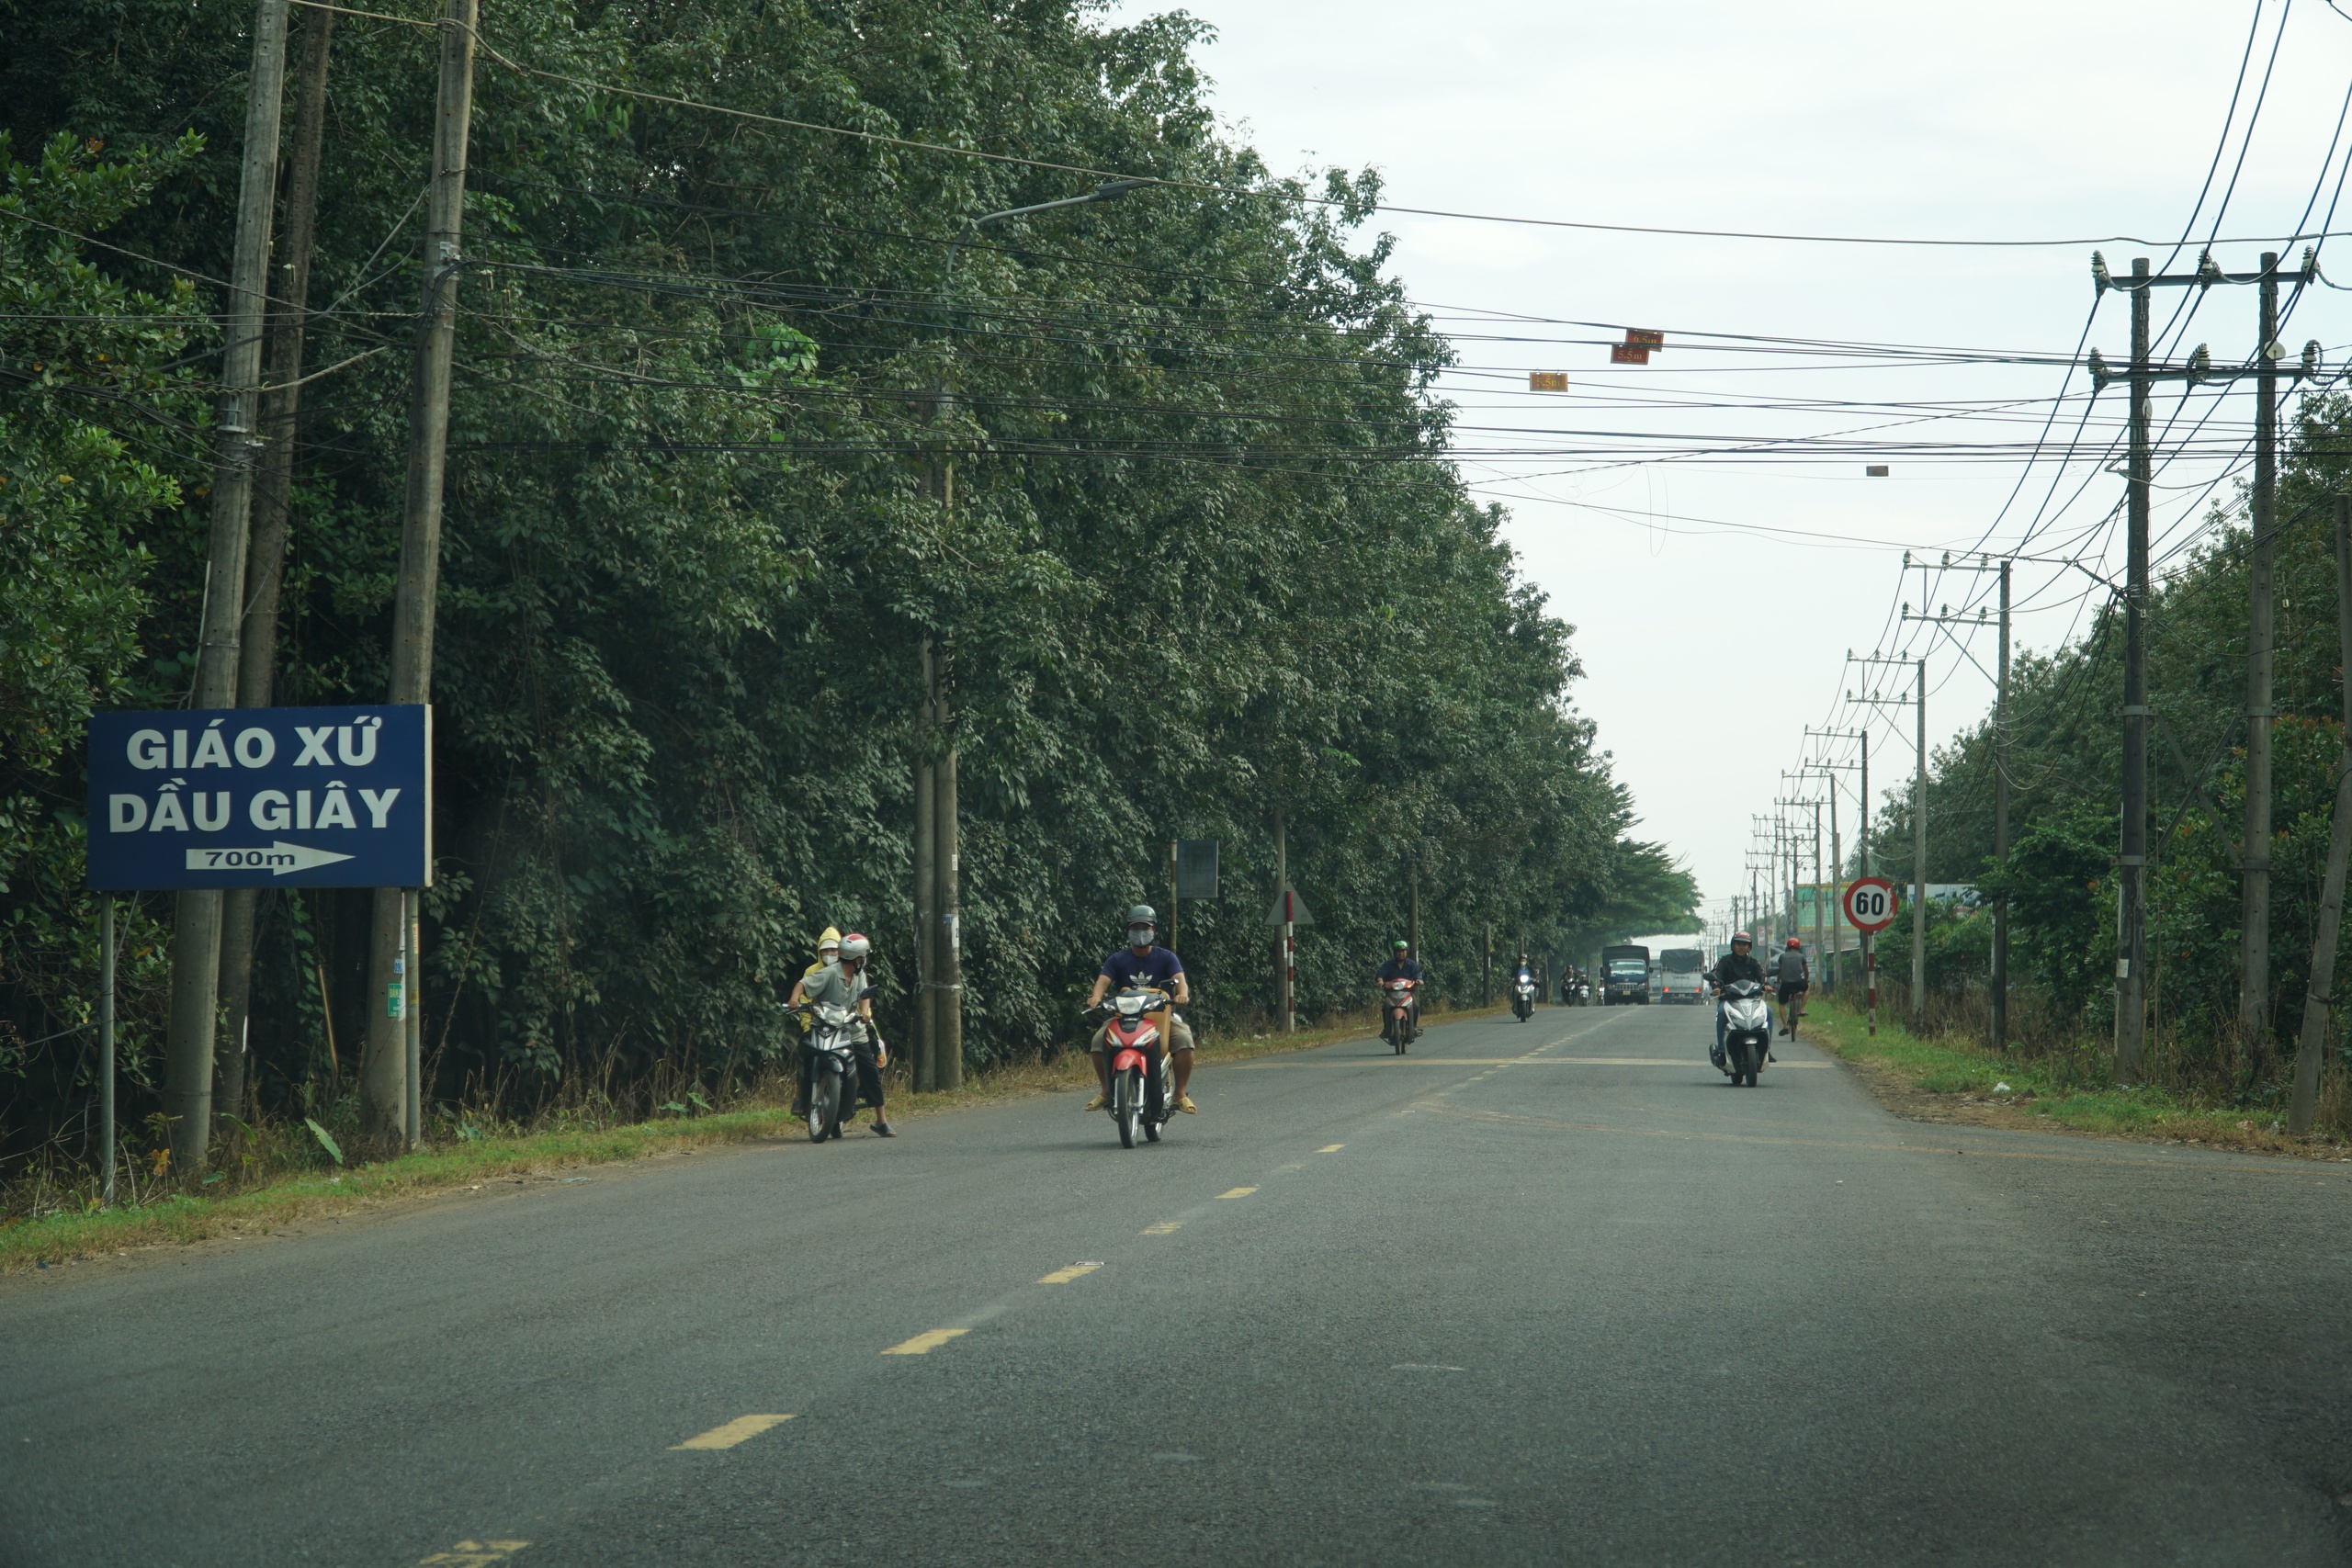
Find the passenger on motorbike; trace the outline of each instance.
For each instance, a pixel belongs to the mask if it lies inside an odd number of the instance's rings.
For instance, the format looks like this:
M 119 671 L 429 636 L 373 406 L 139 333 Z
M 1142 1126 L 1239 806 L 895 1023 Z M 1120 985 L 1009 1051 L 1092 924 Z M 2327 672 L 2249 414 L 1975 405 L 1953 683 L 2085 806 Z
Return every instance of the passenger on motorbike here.
M 884 1108 L 885 1094 L 880 1070 L 888 1065 L 887 1048 L 871 1017 L 870 983 L 863 971 L 871 951 L 870 941 L 854 931 L 841 939 L 838 957 L 804 977 L 796 985 L 790 999 L 793 1004 L 835 1005 L 853 1009 L 863 1023 L 862 1037 L 851 1047 L 856 1061 L 859 1099 L 875 1109 L 874 1133 L 884 1137 L 895 1136 Z M 808 1088 L 804 1052 L 802 1104 L 804 1114 Z
M 1420 989 L 1424 976 L 1423 967 L 1410 956 L 1410 945 L 1404 938 L 1392 942 L 1393 957 L 1377 971 L 1376 988 L 1383 987 L 1390 981 L 1401 978 L 1416 982 L 1410 1008 L 1410 1017 L 1414 1032 L 1419 1032 Z
M 1739 931 L 1733 934 L 1730 953 L 1720 959 L 1705 977 L 1717 991 L 1739 979 L 1751 980 L 1761 988 L 1766 983 L 1763 966 L 1752 954 L 1752 938 L 1748 932 Z M 1716 1052 L 1720 1056 L 1724 1044 L 1727 1025 L 1724 1010 L 1719 993 L 1718 998 Z
M 816 959 L 803 970 L 803 982 L 839 958 L 841 938 L 838 929 L 829 925 L 820 935 Z M 792 1111 L 796 1118 L 807 1114 L 810 1085 L 808 1062 L 804 1053 L 800 1059 L 798 1097 Z M 812 1027 L 811 1019 L 806 1014 L 795 1013 L 789 1015 L 805 1038 Z M 799 993 L 797 987 L 792 998 L 798 1000 Z
M 1189 986 L 1181 962 L 1170 950 L 1155 945 L 1156 912 L 1149 905 L 1136 905 L 1128 911 L 1128 945 L 1111 953 L 1103 962 L 1086 1005 L 1090 1011 L 1101 1004 L 1107 991 L 1142 986 L 1168 991 L 1176 1005 L 1190 1004 Z M 1194 1038 L 1187 1023 L 1171 1010 L 1169 1017 L 1168 1045 L 1173 1062 L 1175 1109 L 1191 1114 L 1198 1110 L 1186 1092 L 1193 1063 Z M 1092 1055 L 1100 1085 L 1099 1094 L 1084 1108 L 1091 1112 L 1108 1105 L 1109 1087 L 1108 1021 L 1091 1035 L 1088 1047 Z

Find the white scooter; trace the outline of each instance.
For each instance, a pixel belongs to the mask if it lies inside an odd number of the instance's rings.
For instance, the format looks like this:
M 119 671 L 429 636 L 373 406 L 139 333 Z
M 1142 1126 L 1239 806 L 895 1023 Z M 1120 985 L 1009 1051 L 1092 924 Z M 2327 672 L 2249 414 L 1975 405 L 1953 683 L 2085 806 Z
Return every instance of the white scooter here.
M 1772 1023 L 1762 984 L 1744 977 L 1719 988 L 1724 1012 L 1724 1030 L 1721 1043 L 1711 1047 L 1711 1058 L 1719 1070 L 1730 1077 L 1733 1086 L 1757 1086 L 1758 1074 L 1769 1055 Z
M 1532 977 L 1522 975 L 1514 979 L 1513 1012 L 1521 1022 L 1529 1021 L 1532 1018 L 1535 1004 L 1535 983 Z

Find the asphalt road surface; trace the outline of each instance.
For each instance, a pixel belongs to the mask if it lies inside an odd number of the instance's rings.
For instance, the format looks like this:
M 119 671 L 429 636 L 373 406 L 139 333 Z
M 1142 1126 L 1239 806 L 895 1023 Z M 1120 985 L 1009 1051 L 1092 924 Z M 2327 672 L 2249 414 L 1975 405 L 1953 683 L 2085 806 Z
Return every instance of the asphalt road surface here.
M 1788 1045 L 1758 1089 L 1732 1089 L 1704 1061 L 1705 1014 L 1656 1008 L 1564 1010 L 1435 1028 L 1402 1060 L 1374 1041 L 1204 1069 L 1168 1143 L 1124 1153 L 1108 1119 L 1062 1094 L 907 1122 L 899 1139 L 762 1145 L 456 1196 L 385 1219 L 39 1274 L 0 1287 L 0 1564 L 475 1565 L 1176 1563 L 2290 1564 L 2346 1561 L 2352 1517 L 2350 1166 L 1908 1124 L 1886 1116 L 1836 1064 Z

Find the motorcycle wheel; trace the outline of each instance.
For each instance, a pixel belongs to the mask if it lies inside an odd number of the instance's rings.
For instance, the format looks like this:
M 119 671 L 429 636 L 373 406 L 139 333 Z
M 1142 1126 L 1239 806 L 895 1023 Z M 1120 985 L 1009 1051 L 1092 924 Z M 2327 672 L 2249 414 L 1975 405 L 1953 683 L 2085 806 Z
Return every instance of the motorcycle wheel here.
M 840 1082 L 838 1076 L 820 1071 L 813 1075 L 808 1120 L 810 1143 L 820 1144 L 836 1131 L 837 1122 L 835 1113 Z
M 1141 1084 L 1139 1072 L 1130 1067 L 1118 1076 L 1114 1111 L 1123 1147 L 1132 1149 L 1136 1143 L 1136 1135 L 1140 1116 Z

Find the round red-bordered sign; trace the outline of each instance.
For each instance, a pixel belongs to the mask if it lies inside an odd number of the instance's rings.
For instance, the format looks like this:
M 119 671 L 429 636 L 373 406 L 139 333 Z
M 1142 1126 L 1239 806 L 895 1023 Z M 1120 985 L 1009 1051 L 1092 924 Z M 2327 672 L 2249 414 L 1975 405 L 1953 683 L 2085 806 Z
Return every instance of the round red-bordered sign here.
M 1860 931 L 1873 934 L 1884 929 L 1894 920 L 1900 900 L 1893 886 L 1883 879 L 1872 876 L 1858 879 L 1848 886 L 1841 899 L 1843 910 L 1849 922 Z

